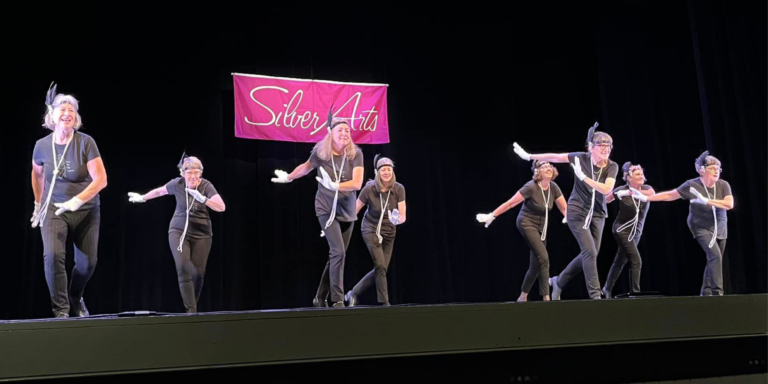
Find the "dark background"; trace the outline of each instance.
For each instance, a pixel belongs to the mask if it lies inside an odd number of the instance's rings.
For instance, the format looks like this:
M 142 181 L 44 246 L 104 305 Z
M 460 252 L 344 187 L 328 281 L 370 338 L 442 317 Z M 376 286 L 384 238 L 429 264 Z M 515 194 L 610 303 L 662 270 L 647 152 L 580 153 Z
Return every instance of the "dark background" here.
M 395 159 L 397 178 L 407 188 L 408 222 L 399 228 L 389 278 L 392 304 L 505 301 L 517 298 L 528 261 L 528 249 L 514 225 L 517 209 L 502 216 L 487 230 L 473 219 L 476 213 L 492 211 L 532 177 L 528 164 L 509 154 L 514 140 L 533 153 L 583 151 L 587 130 L 595 121 L 614 138 L 613 160 L 639 162 L 656 191 L 671 189 L 696 176 L 694 160 L 705 149 L 723 161 L 723 176 L 732 186 L 737 208 L 729 212 L 729 230 L 724 271 L 727 295 L 766 292 L 766 3 L 758 1 L 559 1 L 517 2 L 499 8 L 468 4 L 456 9 L 437 4 L 425 10 L 381 5 L 289 5 L 279 8 L 216 4 L 144 7 L 125 2 L 115 6 L 64 4 L 8 7 L 3 25 L 3 112 L 0 152 L 4 173 L 2 252 L 0 319 L 50 317 L 50 303 L 43 272 L 42 243 L 38 230 L 28 227 L 33 204 L 29 164 L 35 141 L 49 132 L 41 127 L 45 92 L 52 79 L 79 99 L 84 131 L 95 138 L 107 170 L 109 185 L 101 194 L 102 217 L 99 264 L 84 296 L 92 314 L 146 309 L 173 312 L 183 311 L 166 232 L 175 202 L 170 197 L 135 206 L 127 202 L 127 191 L 147 192 L 178 175 L 175 166 L 183 149 L 204 161 L 206 178 L 212 181 L 228 206 L 225 214 L 213 213 L 214 240 L 199 310 L 206 311 L 309 307 L 328 252 L 312 207 L 317 184 L 310 176 L 285 186 L 270 183 L 274 168 L 289 170 L 307 159 L 312 145 L 238 139 L 234 137 L 232 72 L 341 81 L 387 83 L 391 144 L 362 146 L 368 179 L 374 154 L 382 153 Z M 698 295 L 706 258 L 686 227 L 687 202 L 653 203 L 639 249 L 643 258 L 642 288 L 670 295 Z M 552 274 L 557 275 L 578 252 L 577 243 L 555 212 L 548 234 Z M 357 226 L 347 255 L 345 286 L 346 291 L 373 266 Z M 612 206 L 597 264 L 603 282 L 617 249 L 610 230 L 616 211 Z M 563 299 L 587 298 L 582 276 L 567 287 Z M 560 165 L 558 183 L 569 196 L 574 178 L 567 165 Z M 613 293 L 628 291 L 626 271 Z M 364 304 L 375 302 L 373 289 L 361 298 Z M 530 299 L 540 299 L 535 285 Z

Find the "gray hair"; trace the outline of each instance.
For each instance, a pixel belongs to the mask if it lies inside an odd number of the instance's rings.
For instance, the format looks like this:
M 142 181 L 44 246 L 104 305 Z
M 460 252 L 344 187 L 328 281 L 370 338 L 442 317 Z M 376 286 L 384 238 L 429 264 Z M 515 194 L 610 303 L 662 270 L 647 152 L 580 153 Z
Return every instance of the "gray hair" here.
M 202 171 L 204 170 L 202 163 L 197 157 L 192 156 L 184 158 L 182 165 L 180 169 L 181 173 L 189 169 L 198 169 Z
M 605 142 L 609 143 L 613 146 L 613 141 L 612 137 L 608 134 L 604 132 L 598 131 L 594 132 L 594 133 L 592 137 L 592 141 L 587 143 L 587 147 L 590 149 L 594 146 L 600 143 L 605 143 Z
M 721 162 L 720 160 L 715 157 L 710 155 L 706 155 L 702 162 L 699 162 L 697 158 L 696 167 L 697 173 L 701 173 L 701 168 L 705 168 L 711 165 L 716 165 L 721 168 L 722 167 Z
M 69 104 L 75 109 L 74 125 L 74 129 L 77 130 L 82 127 L 82 119 L 78 111 L 79 109 L 79 105 L 78 101 L 74 96 L 66 94 L 59 94 L 54 98 L 53 105 L 49 108 L 48 108 L 44 117 L 44 122 L 43 126 L 51 130 L 54 130 L 56 124 L 53 120 L 53 111 L 64 104 Z

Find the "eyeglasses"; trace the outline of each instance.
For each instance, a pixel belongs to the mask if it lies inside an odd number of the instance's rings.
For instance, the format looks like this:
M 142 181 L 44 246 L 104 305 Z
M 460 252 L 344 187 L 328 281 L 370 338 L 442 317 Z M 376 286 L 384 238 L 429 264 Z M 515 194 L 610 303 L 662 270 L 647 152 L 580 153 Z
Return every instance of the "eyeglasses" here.
M 198 170 L 186 170 L 188 171 L 184 171 L 184 175 L 187 176 L 197 176 L 199 177 L 202 173 L 202 171 Z
M 723 172 L 722 168 L 716 165 L 712 165 L 705 168 L 707 172 L 712 173 L 721 173 Z
M 539 170 L 547 170 L 555 168 L 550 164 L 548 163 L 545 164 L 538 167 Z
M 599 148 L 602 150 L 611 150 L 613 147 L 614 146 L 610 143 L 596 143 L 592 145 Z

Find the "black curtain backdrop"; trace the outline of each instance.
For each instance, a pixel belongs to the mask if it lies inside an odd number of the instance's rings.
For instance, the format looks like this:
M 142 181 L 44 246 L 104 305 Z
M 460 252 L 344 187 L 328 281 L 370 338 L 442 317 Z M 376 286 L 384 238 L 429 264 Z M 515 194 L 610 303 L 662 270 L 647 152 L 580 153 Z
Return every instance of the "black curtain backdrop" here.
M 612 158 L 620 164 L 629 160 L 643 164 L 650 184 L 658 191 L 671 189 L 696 176 L 694 160 L 704 149 L 721 159 L 736 200 L 736 208 L 728 213 L 729 233 L 724 270 L 727 294 L 766 293 L 766 4 L 758 1 L 690 1 L 572 1 L 518 2 L 497 8 L 436 6 L 424 11 L 386 6 L 333 9 L 319 5 L 272 8 L 215 5 L 156 8 L 68 4 L 57 7 L 9 11 L 3 26 L 3 113 L 0 151 L 6 183 L 2 197 L 3 210 L 0 319 L 50 317 L 50 303 L 43 272 L 42 243 L 38 229 L 28 226 L 33 205 L 30 160 L 35 141 L 49 132 L 40 126 L 45 92 L 51 80 L 80 99 L 83 131 L 95 137 L 107 170 L 109 185 L 101 194 L 102 223 L 98 266 L 84 296 L 92 314 L 146 309 L 173 312 L 183 311 L 166 231 L 175 202 L 169 197 L 134 206 L 126 201 L 129 190 L 144 193 L 179 175 L 175 167 L 183 149 L 205 162 L 204 177 L 212 181 L 228 206 L 225 214 L 213 213 L 214 239 L 199 310 L 207 311 L 309 307 L 328 253 L 312 208 L 317 184 L 311 176 L 283 186 L 270 183 L 274 168 L 290 170 L 307 159 L 312 145 L 238 139 L 234 137 L 232 72 L 342 81 L 388 83 L 390 144 L 362 146 L 368 179 L 374 154 L 382 153 L 395 159 L 397 178 L 407 188 L 408 222 L 399 228 L 389 275 L 392 303 L 507 302 L 517 298 L 528 261 L 528 249 L 514 225 L 518 208 L 498 218 L 488 230 L 475 221 L 474 214 L 491 211 L 531 178 L 530 165 L 514 156 L 509 147 L 515 140 L 531 153 L 583 151 L 587 130 L 596 120 L 616 141 Z M 687 201 L 652 204 L 640 248 L 644 262 L 641 287 L 668 295 L 697 295 L 706 258 L 686 227 Z M 548 234 L 552 275 L 558 274 L 579 251 L 575 240 L 555 212 Z M 357 226 L 346 258 L 345 291 L 373 267 Z M 597 264 L 603 282 L 617 249 L 610 230 L 617 208 L 612 206 Z M 576 278 L 564 292 L 563 299 L 587 298 L 583 278 Z M 569 196 L 574 178 L 568 165 L 559 165 L 558 183 Z M 613 293 L 628 291 L 626 271 Z M 363 304 L 376 301 L 373 289 L 361 298 Z M 541 299 L 534 288 L 530 299 Z

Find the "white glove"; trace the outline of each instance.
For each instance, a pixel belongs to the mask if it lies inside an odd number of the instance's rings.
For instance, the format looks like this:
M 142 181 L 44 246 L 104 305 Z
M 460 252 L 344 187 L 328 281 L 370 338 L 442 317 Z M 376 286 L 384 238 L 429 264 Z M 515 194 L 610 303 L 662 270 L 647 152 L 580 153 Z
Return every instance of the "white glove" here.
M 289 174 L 286 172 L 278 169 L 278 170 L 273 171 L 277 177 L 272 179 L 270 180 L 274 183 L 289 183 L 292 181 L 288 177 Z
M 337 191 L 339 188 L 339 183 L 335 182 L 334 183 L 326 171 L 321 166 L 320 170 L 322 177 L 316 177 L 316 180 L 327 189 L 331 190 L 332 191 Z
M 575 157 L 575 164 L 571 164 L 571 166 L 574 170 L 574 173 L 577 178 L 581 181 L 583 181 L 586 177 L 586 176 L 583 172 L 580 165 L 580 161 L 579 157 Z
M 73 198 L 63 203 L 55 203 L 54 206 L 59 209 L 54 212 L 57 216 L 67 211 L 76 211 L 82 206 L 84 202 L 77 197 L 73 197 Z
M 134 203 L 142 203 L 146 202 L 142 195 L 134 192 L 128 192 L 129 200 L 129 202 Z
M 633 188 L 630 188 L 630 189 L 632 193 L 632 198 L 639 200 L 643 202 L 647 202 L 647 196 L 645 195 L 641 192 L 640 191 Z
M 516 154 L 521 158 L 524 160 L 529 161 L 531 160 L 530 155 L 529 153 L 528 153 L 524 150 L 515 142 L 513 144 L 513 149 Z
M 496 217 L 491 213 L 487 214 L 478 214 L 477 213 L 476 218 L 478 222 L 485 223 L 485 228 L 487 228 L 493 221 Z
M 620 198 L 625 197 L 630 195 L 630 191 L 628 190 L 621 190 L 613 193 L 616 198 Z
M 689 191 L 696 196 L 696 199 L 695 199 L 690 200 L 693 202 L 696 200 L 695 202 L 701 204 L 707 205 L 709 201 L 709 199 L 703 196 L 700 192 L 695 189 L 691 187 Z
M 395 210 L 389 210 L 388 213 L 388 217 L 390 222 L 394 225 L 398 225 L 400 221 L 400 213 L 398 209 L 393 209 Z
M 567 224 L 567 217 L 563 217 L 562 222 L 563 224 Z
M 188 193 L 194 197 L 194 199 L 203 204 L 206 202 L 207 198 L 206 196 L 202 195 L 199 191 L 195 189 L 185 188 L 185 189 Z
M 31 218 L 30 221 L 32 223 L 31 227 L 35 228 L 37 227 L 39 223 L 39 219 L 41 204 L 38 202 L 34 202 L 35 207 Z

